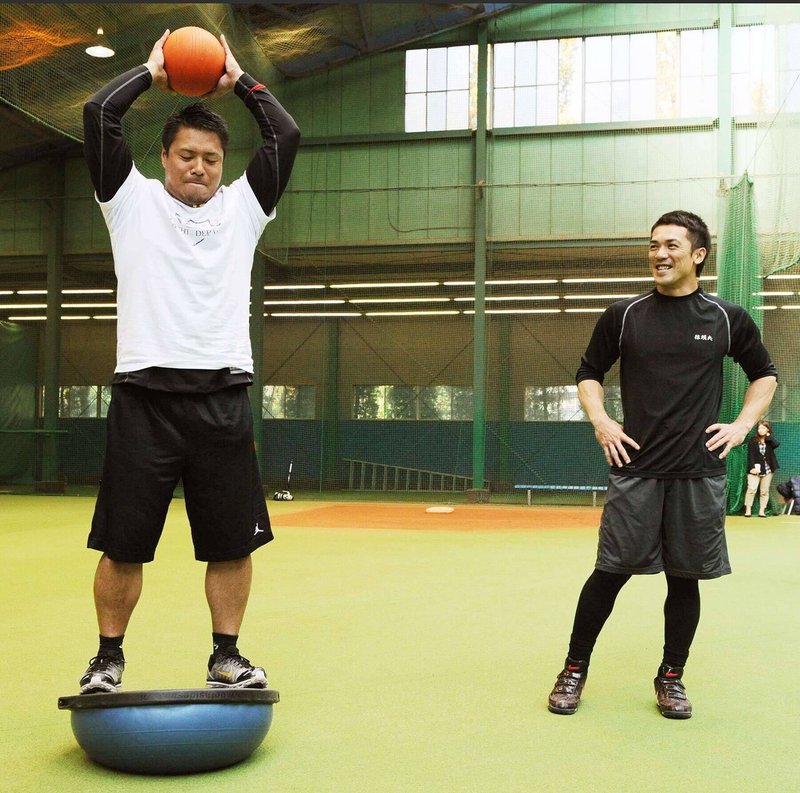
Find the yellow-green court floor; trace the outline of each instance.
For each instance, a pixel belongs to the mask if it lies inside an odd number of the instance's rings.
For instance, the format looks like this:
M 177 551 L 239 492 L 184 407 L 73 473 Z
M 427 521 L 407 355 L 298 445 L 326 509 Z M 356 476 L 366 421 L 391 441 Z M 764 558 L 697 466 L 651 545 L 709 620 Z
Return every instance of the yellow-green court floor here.
M 685 678 L 696 714 L 686 722 L 665 720 L 656 709 L 651 685 L 662 647 L 663 576 L 636 577 L 626 586 L 599 641 L 580 711 L 569 718 L 548 713 L 545 700 L 564 658 L 577 594 L 593 565 L 598 511 L 564 511 L 561 522 L 536 506 L 493 507 L 485 529 L 475 525 L 475 505 L 455 508 L 448 523 L 402 528 L 326 525 L 323 508 L 316 526 L 302 513 L 325 506 L 322 502 L 271 502 L 277 540 L 255 555 L 255 582 L 240 644 L 243 653 L 269 670 L 270 686 L 281 693 L 265 743 L 240 765 L 200 775 L 161 777 L 129 775 L 104 769 L 88 759 L 72 737 L 69 712 L 57 710 L 57 697 L 72 694 L 98 642 L 90 586 L 98 554 L 84 547 L 94 500 L 88 497 L 0 495 L 0 526 L 6 562 L 0 585 L 4 616 L 0 763 L 3 791 L 33 793 L 103 791 L 267 791 L 271 793 L 676 793 L 789 793 L 800 785 L 800 572 L 800 517 L 729 518 L 728 532 L 734 575 L 702 584 L 702 617 Z M 211 642 L 201 565 L 193 560 L 182 501 L 175 500 L 155 562 L 146 568 L 144 593 L 127 633 L 125 691 L 202 687 Z M 460 530 L 457 522 L 470 516 L 470 529 Z M 508 509 L 508 530 L 497 514 Z

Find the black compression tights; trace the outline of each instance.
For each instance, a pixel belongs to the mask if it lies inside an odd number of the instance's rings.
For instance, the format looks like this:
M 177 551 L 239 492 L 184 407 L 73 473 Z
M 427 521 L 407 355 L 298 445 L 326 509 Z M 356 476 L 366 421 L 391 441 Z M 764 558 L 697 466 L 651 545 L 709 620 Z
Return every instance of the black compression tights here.
M 617 595 L 630 578 L 628 574 L 618 574 L 595 570 L 585 583 L 578 601 L 568 653 L 570 658 L 585 661 L 589 660 L 599 633 L 612 611 Z M 664 606 L 664 634 L 665 638 L 663 662 L 672 666 L 685 666 L 691 644 L 699 621 L 700 611 L 699 581 L 666 575 L 668 591 Z

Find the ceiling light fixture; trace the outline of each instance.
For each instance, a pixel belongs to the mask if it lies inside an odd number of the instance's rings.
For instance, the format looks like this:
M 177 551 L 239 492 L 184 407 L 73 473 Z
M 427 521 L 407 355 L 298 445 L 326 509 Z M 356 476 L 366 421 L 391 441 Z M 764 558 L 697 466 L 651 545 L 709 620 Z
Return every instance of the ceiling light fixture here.
M 486 309 L 485 314 L 556 314 L 561 313 L 561 309 Z M 473 310 L 466 310 L 462 313 L 466 315 L 473 315 L 477 312 Z
M 86 48 L 85 52 L 89 55 L 96 58 L 107 58 L 115 56 L 115 52 L 111 47 L 107 46 L 109 42 L 105 37 L 104 31 L 102 27 L 97 27 L 96 39 L 94 44 Z
M 462 312 L 455 310 L 437 310 L 425 311 L 421 310 L 419 311 L 386 311 L 366 312 L 366 316 L 433 316 L 458 315 Z
M 414 287 L 435 287 L 441 284 L 437 281 L 429 281 L 425 282 L 380 282 L 358 283 L 350 283 L 330 284 L 330 289 L 376 288 L 391 288 Z
M 278 306 L 299 305 L 340 305 L 346 302 L 344 299 L 325 299 L 289 300 L 278 300 L 274 301 L 268 300 L 263 301 L 264 305 Z
M 264 316 L 274 317 L 311 318 L 361 317 L 361 312 L 333 312 L 273 312 L 269 314 L 264 313 Z
M 369 304 L 392 303 L 434 303 L 451 302 L 452 298 L 446 297 L 422 297 L 420 298 L 406 297 L 395 298 L 388 297 L 384 298 L 350 298 L 347 302 L 355 304 Z
M 263 290 L 274 290 L 272 291 L 285 290 L 291 291 L 298 290 L 304 290 L 325 289 L 325 286 L 321 284 L 290 284 L 286 285 L 265 285 Z

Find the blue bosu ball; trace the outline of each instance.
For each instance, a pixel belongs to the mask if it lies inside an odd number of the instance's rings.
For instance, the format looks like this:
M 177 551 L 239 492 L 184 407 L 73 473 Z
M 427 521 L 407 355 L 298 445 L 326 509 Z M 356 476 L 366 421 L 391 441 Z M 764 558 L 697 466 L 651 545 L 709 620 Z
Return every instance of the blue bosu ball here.
M 104 766 L 122 771 L 144 774 L 189 774 L 226 767 L 244 760 L 262 743 L 271 725 L 273 704 L 279 701 L 278 692 L 266 689 L 182 689 L 178 690 L 143 691 L 92 694 L 63 697 L 58 700 L 59 709 L 71 710 L 71 726 L 77 742 L 90 758 Z

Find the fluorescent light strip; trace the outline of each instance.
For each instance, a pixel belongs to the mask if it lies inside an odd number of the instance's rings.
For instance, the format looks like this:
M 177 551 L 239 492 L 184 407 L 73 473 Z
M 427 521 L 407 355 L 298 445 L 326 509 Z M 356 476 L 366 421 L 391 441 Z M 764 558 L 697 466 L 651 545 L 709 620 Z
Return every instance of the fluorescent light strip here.
M 483 299 L 487 301 L 532 301 L 555 300 L 559 299 L 559 295 L 526 296 L 515 296 L 487 296 Z M 474 302 L 476 298 L 474 297 L 460 297 L 454 298 L 454 302 L 465 302 L 469 301 Z
M 433 316 L 454 315 L 458 315 L 462 312 L 455 310 L 433 310 L 431 311 L 388 311 L 366 312 L 365 316 Z
M 117 319 L 117 315 L 93 315 L 92 318 L 94 320 L 115 320 Z
M 597 277 L 575 278 L 566 278 L 562 279 L 562 283 L 604 283 L 643 282 L 653 282 L 652 276 L 647 277 Z
M 760 306 L 753 306 L 754 310 L 760 310 L 764 311 L 769 310 L 774 310 L 778 308 L 777 306 L 771 305 L 764 305 Z
M 402 297 L 400 298 L 354 298 L 347 301 L 348 303 L 357 304 L 363 304 L 367 303 L 371 304 L 390 303 L 435 303 L 450 302 L 454 299 L 447 297 L 436 297 L 410 298 Z
M 568 308 L 564 310 L 567 313 L 602 313 L 607 309 L 601 308 Z
M 82 294 L 111 294 L 115 291 L 113 289 L 103 288 L 94 288 L 90 289 L 62 289 L 62 294 L 71 294 L 75 295 Z
M 0 290 L 0 295 L 5 296 L 14 295 L 13 291 L 9 290 Z
M 330 284 L 330 289 L 344 289 L 367 288 L 392 288 L 415 287 L 433 287 L 440 286 L 440 282 L 436 281 L 430 281 L 428 282 L 400 282 L 354 283 Z
M 346 302 L 344 299 L 334 299 L 327 299 L 291 300 L 282 300 L 274 301 L 266 300 L 262 302 L 265 305 L 279 306 L 284 305 L 340 305 Z
M 585 299 L 589 300 L 598 299 L 623 299 L 635 297 L 637 295 L 631 294 L 602 294 L 598 295 L 584 294 L 579 295 L 564 295 L 565 299 L 570 300 Z
M 800 310 L 800 305 L 784 305 L 779 307 L 783 310 Z
M 793 291 L 760 291 L 752 293 L 753 296 L 791 296 L 795 294 Z
M 484 312 L 487 314 L 556 314 L 561 313 L 561 309 L 488 309 Z M 466 315 L 473 315 L 477 312 L 473 310 L 466 310 L 462 313 Z
M 35 309 L 39 310 L 48 308 L 46 303 L 32 303 L 30 304 L 0 304 L 0 309 L 5 310 L 20 310 Z
M 558 283 L 558 279 L 492 279 L 484 281 L 486 285 L 525 285 L 548 284 Z M 443 286 L 474 286 L 476 281 L 447 281 L 443 282 Z
M 766 276 L 767 280 L 800 280 L 800 274 L 773 274 Z
M 9 316 L 8 321 L 46 321 L 48 317 L 41 315 L 33 315 L 23 316 Z M 91 316 L 85 315 L 79 315 L 71 316 L 63 315 L 59 318 L 62 320 L 89 320 Z
M 99 302 L 95 303 L 86 302 L 88 303 L 63 303 L 61 308 L 116 308 L 117 306 L 116 302 L 104 303 Z
M 308 290 L 325 289 L 325 285 L 317 284 L 296 284 L 294 285 L 265 285 L 263 289 L 276 291 L 285 290 L 289 291 L 300 290 Z
M 363 315 L 359 312 L 274 312 L 267 314 L 265 312 L 264 316 L 275 317 L 293 317 L 298 318 L 307 317 L 324 318 L 347 317 L 359 317 Z
M 47 295 L 47 290 L 45 289 L 43 290 L 17 290 L 17 295 L 24 295 L 28 296 L 33 295 Z

